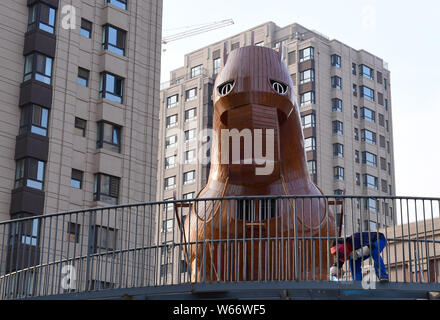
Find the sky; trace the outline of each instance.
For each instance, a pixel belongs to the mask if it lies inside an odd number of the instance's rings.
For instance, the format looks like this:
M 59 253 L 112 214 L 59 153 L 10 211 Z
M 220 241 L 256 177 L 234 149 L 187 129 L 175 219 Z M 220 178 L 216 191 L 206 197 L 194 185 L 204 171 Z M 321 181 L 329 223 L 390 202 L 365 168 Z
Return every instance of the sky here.
M 309 29 L 316 30 L 332 39 L 336 39 L 356 49 L 363 49 L 382 58 L 388 63 L 391 74 L 391 83 L 396 184 L 396 196 L 440 197 L 440 101 L 440 1 L 432 0 L 407 1 L 387 0 L 280 0 L 276 1 L 258 0 L 225 0 L 221 1 L 199 0 L 164 0 L 163 23 L 163 36 L 171 35 L 186 30 L 185 27 L 228 19 L 234 19 L 234 25 L 226 27 L 203 34 L 169 43 L 163 47 L 161 82 L 169 80 L 169 71 L 183 66 L 185 54 L 269 21 L 273 22 L 282 27 L 296 22 Z

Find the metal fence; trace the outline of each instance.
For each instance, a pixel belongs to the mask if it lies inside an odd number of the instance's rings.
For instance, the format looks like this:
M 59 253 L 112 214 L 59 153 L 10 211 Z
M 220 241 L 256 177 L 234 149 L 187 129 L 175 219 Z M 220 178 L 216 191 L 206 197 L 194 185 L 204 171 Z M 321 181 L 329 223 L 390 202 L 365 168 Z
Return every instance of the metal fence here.
M 352 281 L 349 264 L 356 259 L 343 252 L 347 261 L 342 268 L 344 275 L 337 279 L 330 277 L 329 270 L 335 260 L 329 249 L 337 239 L 345 239 L 356 232 L 368 232 L 369 238 L 382 233 L 388 241 L 381 255 L 391 282 L 410 283 L 440 283 L 440 224 L 439 211 L 440 199 L 432 198 L 337 196 L 309 197 L 305 196 L 263 197 L 232 197 L 217 199 L 195 199 L 148 203 L 99 208 L 19 219 L 0 223 L 0 299 L 35 297 L 123 288 L 153 287 L 189 283 L 234 283 L 242 281 L 268 282 L 293 281 Z M 365 259 L 362 265 L 362 272 L 374 274 L 374 259 Z M 326 203 L 325 209 L 307 210 L 312 207 L 321 200 Z M 217 220 L 204 219 L 216 207 Z M 188 214 L 194 209 L 198 216 Z

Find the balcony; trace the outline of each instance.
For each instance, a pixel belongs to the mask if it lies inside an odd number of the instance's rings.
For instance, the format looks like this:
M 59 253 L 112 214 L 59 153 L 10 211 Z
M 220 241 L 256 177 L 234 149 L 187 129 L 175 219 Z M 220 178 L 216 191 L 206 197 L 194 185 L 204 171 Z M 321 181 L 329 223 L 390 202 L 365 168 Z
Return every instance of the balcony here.
M 314 298 L 386 297 L 391 298 L 415 298 L 426 297 L 428 292 L 440 292 L 440 199 L 436 198 L 339 196 L 269 196 L 179 200 L 98 208 L 0 222 L 0 299 L 53 298 L 62 299 L 121 298 L 128 295 L 144 298 L 155 297 L 185 299 L 209 293 L 210 298 L 281 298 L 287 293 L 291 297 Z M 349 264 L 356 259 L 343 252 L 346 259 L 338 279 L 330 276 L 328 271 L 334 259 L 329 249 L 333 241 L 346 239 L 355 232 L 363 232 L 370 236 L 384 234 L 387 244 L 380 254 L 389 278 L 389 283 L 379 283 L 376 278 L 373 259 L 366 257 L 362 264 L 362 271 L 376 291 L 365 288 L 366 282 L 352 280 Z M 164 221 L 174 217 L 190 224 L 194 216 L 188 214 L 189 210 L 197 208 L 199 217 L 204 217 L 204 208 L 219 205 L 222 209 L 217 214 L 230 220 L 216 236 L 205 236 L 187 239 L 176 224 L 172 232 L 162 236 L 160 226 L 151 226 L 149 221 Z M 321 201 L 327 203 L 327 211 L 320 213 L 322 220 L 316 220 L 312 229 L 302 226 L 312 220 L 306 216 L 318 213 L 306 209 Z M 319 232 L 317 227 L 329 219 L 335 222 L 326 232 Z M 29 226 L 37 218 L 40 229 L 16 228 L 15 225 Z M 22 264 L 14 257 L 31 256 L 33 263 Z M 7 239 L 32 240 L 19 245 Z M 74 281 L 65 282 L 66 271 Z M 235 229 L 247 232 L 233 233 Z M 376 226 L 380 229 L 364 229 Z

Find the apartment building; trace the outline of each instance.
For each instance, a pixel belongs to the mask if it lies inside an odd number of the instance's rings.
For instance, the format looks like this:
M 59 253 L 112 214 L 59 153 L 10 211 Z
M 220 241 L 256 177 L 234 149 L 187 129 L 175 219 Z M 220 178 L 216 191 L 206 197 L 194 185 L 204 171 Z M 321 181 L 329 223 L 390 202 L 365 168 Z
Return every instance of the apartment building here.
M 152 201 L 156 199 L 157 154 L 161 45 L 162 0 L 22 0 L 3 2 L 0 14 L 0 63 L 3 73 L 0 84 L 0 221 L 30 217 L 44 214 L 129 203 Z M 17 234 L 23 235 L 19 241 L 9 242 L 7 251 L 0 247 L 2 254 L 7 252 L 11 267 L 7 272 L 37 263 L 39 252 L 44 252 L 39 235 L 42 227 L 38 218 L 17 226 Z M 81 246 L 71 239 L 88 239 L 91 227 L 87 218 L 83 225 L 66 221 L 60 222 L 58 244 L 56 238 L 46 240 L 46 245 L 56 245 L 61 252 L 71 246 Z M 108 237 L 118 239 L 123 232 L 102 221 L 100 226 L 93 226 L 93 247 L 109 247 Z M 28 262 L 19 263 L 11 246 L 29 246 L 30 252 Z M 91 244 L 86 240 L 82 243 L 86 247 Z M 117 219 L 125 219 L 121 214 Z
M 237 48 L 250 45 L 265 46 L 282 51 L 282 57 L 291 75 L 301 114 L 309 172 L 313 180 L 328 195 L 354 195 L 371 196 L 373 198 L 356 199 L 353 210 L 344 213 L 351 215 L 344 223 L 346 231 L 374 229 L 394 224 L 393 202 L 381 201 L 373 197 L 395 195 L 392 109 L 390 72 L 384 60 L 364 50 L 356 50 L 338 40 L 332 40 L 318 32 L 310 30 L 296 23 L 282 28 L 271 21 L 185 55 L 184 66 L 170 72 L 170 81 L 162 84 L 160 111 L 157 200 L 170 200 L 176 194 L 177 199 L 193 199 L 205 184 L 209 173 L 209 161 L 197 161 L 209 157 L 209 135 L 206 129 L 212 128 L 213 101 L 212 96 L 216 76 L 224 63 L 225 54 Z M 164 242 L 173 238 L 175 226 L 172 208 L 168 207 L 162 217 L 162 238 Z M 359 215 L 361 210 L 368 211 L 368 215 Z

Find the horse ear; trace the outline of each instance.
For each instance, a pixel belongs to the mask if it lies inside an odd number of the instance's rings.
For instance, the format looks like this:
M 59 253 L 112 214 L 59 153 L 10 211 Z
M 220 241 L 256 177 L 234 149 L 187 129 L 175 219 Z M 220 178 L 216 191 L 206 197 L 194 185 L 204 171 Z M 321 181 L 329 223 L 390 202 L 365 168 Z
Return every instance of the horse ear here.
M 224 45 L 224 52 L 223 67 L 226 63 L 228 58 L 227 46 L 227 42 L 225 42 Z

